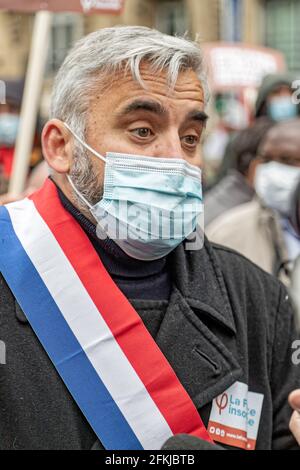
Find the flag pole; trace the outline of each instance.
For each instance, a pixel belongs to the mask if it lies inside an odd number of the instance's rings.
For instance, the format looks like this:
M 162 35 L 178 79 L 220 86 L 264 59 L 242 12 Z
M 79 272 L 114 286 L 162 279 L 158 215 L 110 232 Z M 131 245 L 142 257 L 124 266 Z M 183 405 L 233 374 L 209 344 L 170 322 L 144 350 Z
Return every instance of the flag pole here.
M 52 21 L 52 13 L 47 11 L 36 12 L 35 17 L 28 65 L 21 111 L 20 126 L 16 143 L 12 173 L 12 175 L 9 186 L 9 193 L 16 195 L 22 193 L 25 188 L 35 132 L 41 92 L 46 63 L 49 40 Z

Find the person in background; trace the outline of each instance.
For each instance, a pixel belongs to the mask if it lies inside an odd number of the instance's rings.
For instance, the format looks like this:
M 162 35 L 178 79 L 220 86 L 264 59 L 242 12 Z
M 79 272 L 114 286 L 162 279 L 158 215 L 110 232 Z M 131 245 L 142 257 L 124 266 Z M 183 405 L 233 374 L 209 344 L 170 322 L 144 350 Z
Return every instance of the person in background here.
M 5 80 L 6 91 L 5 98 L 6 104 L 0 104 L 0 181 L 0 194 L 3 194 L 7 192 L 9 180 L 12 172 L 14 154 L 16 141 L 20 123 L 20 116 L 24 84 L 24 80 Z M 39 125 L 38 122 L 30 163 L 30 167 L 33 168 L 42 159 L 41 147 L 38 129 Z
M 290 217 L 291 223 L 294 229 L 298 236 L 299 238 L 300 236 L 300 182 L 299 182 L 297 187 L 292 198 L 291 215 Z
M 291 240 L 296 248 L 295 253 L 297 253 L 298 255 L 295 260 L 292 267 L 291 275 L 290 292 L 297 318 L 297 326 L 300 331 L 300 255 L 298 252 L 297 248 L 300 242 L 300 181 L 292 198 L 291 213 L 290 218 L 291 230 L 293 235 Z
M 292 96 L 294 92 L 292 86 L 294 78 L 286 74 L 269 74 L 263 80 L 260 89 L 259 89 L 255 107 L 255 119 L 264 116 L 276 122 L 279 122 L 295 118 L 300 114 L 300 107 L 294 103 L 292 99 Z
M 300 178 L 300 118 L 289 122 L 279 123 L 268 131 L 259 149 L 257 158 L 251 162 L 249 172 L 252 176 L 252 183 L 257 195 L 252 201 L 231 210 L 219 217 L 208 226 L 206 233 L 210 240 L 235 249 L 247 257 L 268 272 L 278 275 L 285 283 L 289 284 L 290 271 L 289 266 L 291 261 L 295 260 L 300 253 L 300 241 L 291 222 L 291 199 Z
M 211 181 L 214 182 L 215 175 L 218 171 L 223 159 L 225 150 L 228 144 L 236 133 L 246 128 L 249 124 L 249 120 L 246 109 L 239 99 L 238 94 L 227 92 L 229 93 L 217 93 L 213 98 L 215 113 L 218 118 L 217 126 L 209 133 L 204 142 L 203 147 L 203 154 L 206 167 L 206 174 L 207 184 L 211 184 Z
M 292 86 L 294 79 L 293 77 L 287 74 L 270 74 L 265 76 L 259 89 L 254 111 L 253 114 L 253 121 L 263 117 L 270 120 L 272 122 L 281 122 L 287 120 L 293 119 L 300 115 L 300 106 L 295 104 L 292 99 L 292 97 L 294 90 Z M 214 184 L 216 184 L 222 180 L 234 166 L 236 160 L 235 139 L 238 138 L 238 134 L 234 134 L 227 144 L 217 178 Z
M 8 204 L 8 203 L 23 199 L 24 198 L 31 195 L 34 192 L 41 188 L 49 175 L 49 168 L 46 161 L 44 159 L 36 165 L 36 166 L 32 171 L 28 178 L 26 187 L 23 193 L 19 193 L 21 194 L 6 193 L 0 196 L 0 205 Z
M 291 284 L 290 289 L 291 297 L 294 307 L 296 314 L 296 323 L 299 331 L 300 327 L 300 256 L 298 256 L 294 264 L 294 265 L 291 277 Z M 300 446 L 300 389 L 295 391 L 290 395 L 289 400 L 291 406 L 294 410 L 290 423 L 290 429 Z M 300 183 L 299 183 L 292 199 L 291 222 L 293 226 L 296 233 L 300 240 Z
M 205 211 L 205 224 L 208 225 L 215 219 L 229 210 L 237 206 L 251 201 L 255 193 L 249 172 L 250 163 L 256 157 L 258 148 L 267 131 L 274 125 L 267 118 L 260 118 L 253 125 L 237 134 L 232 142 L 235 157 L 235 161 L 232 168 L 228 172 L 228 173 L 219 183 L 206 193 L 204 197 Z

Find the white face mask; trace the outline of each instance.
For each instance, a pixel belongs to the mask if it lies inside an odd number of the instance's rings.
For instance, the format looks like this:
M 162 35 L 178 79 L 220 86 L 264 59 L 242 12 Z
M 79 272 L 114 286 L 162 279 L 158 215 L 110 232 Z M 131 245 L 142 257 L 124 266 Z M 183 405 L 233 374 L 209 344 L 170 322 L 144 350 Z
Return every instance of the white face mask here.
M 291 166 L 274 161 L 262 164 L 257 167 L 255 177 L 255 183 L 254 183 L 256 192 L 267 207 L 278 211 L 281 215 L 288 216 L 290 211 L 291 201 L 292 196 L 300 179 L 300 167 Z

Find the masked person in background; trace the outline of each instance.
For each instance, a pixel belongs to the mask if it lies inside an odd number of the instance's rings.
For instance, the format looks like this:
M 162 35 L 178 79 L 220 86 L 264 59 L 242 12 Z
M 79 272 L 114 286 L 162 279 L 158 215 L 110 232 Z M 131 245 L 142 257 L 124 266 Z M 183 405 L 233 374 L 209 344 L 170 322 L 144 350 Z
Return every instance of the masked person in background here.
M 229 211 L 212 222 L 207 228 L 207 236 L 211 240 L 237 250 L 267 271 L 281 278 L 285 283 L 289 284 L 290 262 L 294 261 L 300 253 L 300 239 L 291 222 L 291 203 L 293 194 L 300 179 L 300 118 L 287 122 L 278 124 L 268 131 L 258 151 L 258 157 L 250 164 L 250 172 L 253 186 L 256 192 L 257 196 L 254 200 Z
M 31 172 L 27 180 L 26 187 L 23 193 L 15 194 L 9 192 L 4 194 L 0 196 L 0 205 L 8 204 L 8 203 L 16 201 L 28 196 L 42 187 L 46 179 L 49 175 L 49 168 L 46 161 L 42 160 L 43 161 L 39 162 Z
M 268 119 L 263 117 L 258 119 L 248 128 L 236 134 L 232 142 L 232 148 L 234 156 L 234 161 L 231 168 L 226 176 L 210 190 L 206 192 L 204 196 L 205 210 L 205 225 L 207 226 L 220 215 L 235 207 L 248 202 L 253 199 L 255 192 L 252 182 L 252 176 L 250 171 L 251 163 L 256 157 L 259 146 L 266 133 L 274 124 Z
M 249 119 L 246 108 L 240 100 L 238 94 L 231 92 L 226 93 L 218 93 L 213 98 L 216 116 L 218 120 L 215 127 L 205 139 L 203 146 L 203 155 L 206 167 L 206 177 L 208 184 L 214 183 L 215 175 L 218 172 L 224 156 L 225 150 L 228 144 L 232 139 L 235 133 L 246 128 L 249 124 Z
M 268 120 L 272 123 L 281 122 L 295 118 L 300 115 L 300 106 L 296 104 L 293 99 L 293 95 L 295 91 L 292 86 L 293 84 L 294 78 L 287 74 L 272 74 L 265 76 L 259 89 L 254 112 L 253 119 L 254 123 L 257 119 L 264 118 Z M 228 144 L 225 150 L 224 156 L 217 180 L 218 182 L 222 182 L 222 179 L 227 176 L 230 171 L 234 166 L 237 158 L 236 151 L 236 139 L 239 140 L 239 134 L 235 134 Z
M 66 58 L 56 78 L 52 97 L 51 118 L 43 128 L 43 153 L 53 173 L 42 189 L 29 198 L 0 208 L 0 339 L 6 343 L 8 354 L 5 367 L 0 369 L 0 447 L 30 449 L 159 449 L 174 435 L 186 434 L 212 445 L 218 442 L 223 448 L 262 449 L 290 449 L 299 448 L 289 429 L 291 412 L 287 396 L 300 385 L 298 369 L 289 359 L 290 347 L 296 336 L 292 310 L 283 285 L 238 254 L 201 239 L 198 220 L 203 210 L 202 198 L 200 142 L 206 119 L 205 106 L 207 101 L 205 67 L 198 43 L 141 27 L 114 27 L 94 32 L 78 42 Z M 235 398 L 234 412 L 228 400 L 229 394 Z
M 6 95 L 5 98 L 6 104 L 0 104 L 0 165 L 3 184 L 2 183 L 1 193 L 6 192 L 9 179 L 12 169 L 14 149 L 19 127 L 20 119 L 20 111 L 24 84 L 23 81 L 5 81 L 6 88 L 5 91 Z
M 2 184 L 0 190 L 0 194 L 6 193 L 13 166 L 13 160 L 15 148 L 20 122 L 20 115 L 24 84 L 24 80 L 5 80 L 5 104 L 0 104 L 0 169 L 2 180 Z M 37 132 L 35 136 L 34 145 L 32 152 L 30 164 L 32 169 L 42 158 L 41 152 L 40 140 Z
M 293 82 L 295 79 L 289 75 L 283 74 L 270 74 L 264 78 L 258 92 L 255 108 L 255 118 L 266 117 L 276 122 L 280 122 L 296 118 L 300 113 L 300 107 L 293 101 L 292 96 L 295 91 L 292 87 Z

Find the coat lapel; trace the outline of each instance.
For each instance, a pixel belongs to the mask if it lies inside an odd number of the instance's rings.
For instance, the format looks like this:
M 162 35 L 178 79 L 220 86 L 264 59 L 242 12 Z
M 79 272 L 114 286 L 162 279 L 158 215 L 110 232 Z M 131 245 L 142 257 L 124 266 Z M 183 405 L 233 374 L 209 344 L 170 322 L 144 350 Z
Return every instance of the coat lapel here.
M 175 273 L 173 290 L 168 307 L 156 336 L 156 341 L 172 366 L 181 382 L 198 408 L 202 407 L 210 402 L 242 376 L 242 370 L 237 359 L 236 331 L 232 309 L 230 304 L 222 275 L 210 246 L 206 243 L 204 248 L 196 252 L 185 252 L 182 246 L 177 249 L 171 261 L 173 265 L 172 272 Z

